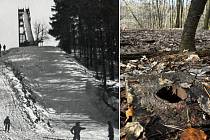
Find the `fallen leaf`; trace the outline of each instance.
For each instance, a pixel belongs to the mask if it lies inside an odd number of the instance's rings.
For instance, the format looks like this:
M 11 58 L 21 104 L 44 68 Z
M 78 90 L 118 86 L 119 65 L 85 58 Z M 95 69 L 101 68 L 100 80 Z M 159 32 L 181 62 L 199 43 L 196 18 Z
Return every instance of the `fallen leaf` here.
M 188 49 L 184 49 L 183 52 L 184 53 L 188 52 L 189 50 Z
M 189 70 L 189 72 L 196 75 L 197 74 L 198 74 L 202 73 L 202 69 L 193 69 L 193 68 Z
M 138 62 L 138 60 L 129 60 L 130 63 L 134 63 Z
M 139 63 L 137 67 L 140 69 L 144 69 L 146 68 L 142 65 L 140 64 Z
M 172 86 L 172 90 L 173 94 L 175 94 L 180 98 L 183 100 L 185 100 L 188 96 L 187 92 L 186 91 L 186 90 L 181 87 L 177 85 L 173 84 Z
M 128 104 L 132 104 L 134 96 L 129 92 L 127 92 L 127 102 Z
M 127 100 L 127 102 L 128 104 L 132 104 L 133 100 L 133 96 L 128 90 L 128 80 L 125 80 L 125 92 Z
M 205 82 L 209 82 L 210 80 L 209 76 L 208 78 L 207 76 L 204 80 Z
M 157 71 L 160 73 L 163 69 L 164 71 L 165 66 L 166 68 L 165 63 L 160 63 L 158 64 L 157 65 Z
M 159 78 L 159 84 L 162 85 L 169 85 L 173 83 L 173 82 L 167 79 Z
M 147 61 L 148 59 L 144 54 L 140 60 L 143 61 Z
M 180 83 L 179 85 L 183 88 L 190 88 L 192 84 L 186 83 Z
M 138 138 L 140 136 L 144 129 L 139 123 L 140 122 L 128 122 L 125 126 L 124 128 L 127 134 L 127 136 L 128 140 L 130 140 Z
M 134 115 L 134 110 L 133 106 L 128 106 L 128 109 L 126 111 L 126 118 L 129 119 L 129 117 L 133 117 Z
M 155 61 L 151 63 L 151 66 L 152 68 L 158 64 L 159 63 Z
M 125 68 L 126 68 L 126 65 L 122 63 L 120 63 L 120 67 Z
M 127 63 L 126 68 L 127 69 L 129 69 L 136 68 L 136 66 L 130 63 Z
M 205 132 L 199 129 L 192 128 L 188 128 L 184 130 L 185 131 L 181 133 L 180 140 L 206 140 L 207 139 L 207 135 L 204 133 Z
M 204 82 L 202 83 L 206 88 L 210 89 L 210 85 L 208 83 Z
M 191 61 L 192 63 L 196 63 L 195 62 L 200 60 L 199 56 L 196 54 L 191 54 L 191 56 L 190 54 L 186 60 L 187 62 Z

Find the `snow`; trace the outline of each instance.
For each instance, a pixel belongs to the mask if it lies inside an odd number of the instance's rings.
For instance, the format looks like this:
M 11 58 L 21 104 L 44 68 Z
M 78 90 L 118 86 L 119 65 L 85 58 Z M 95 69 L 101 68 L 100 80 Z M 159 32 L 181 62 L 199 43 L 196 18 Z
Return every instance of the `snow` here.
M 18 58 L 20 59 L 14 58 L 16 59 L 11 59 L 13 62 L 18 61 L 27 61 L 28 59 L 28 61 L 32 59 L 30 58 Z
M 14 138 L 18 140 L 27 139 L 59 139 L 57 138 L 66 139 L 72 139 L 73 135 L 70 134 L 69 129 L 74 125 L 76 121 L 80 121 L 82 126 L 87 129 L 81 132 L 81 139 L 103 140 L 108 138 L 108 126 L 106 122 L 113 119 L 103 116 L 107 113 L 106 110 L 101 110 L 97 108 L 93 101 L 99 99 L 86 92 L 86 82 L 91 81 L 97 85 L 99 81 L 93 78 L 94 72 L 89 71 L 85 67 L 81 65 L 73 58 L 57 48 L 51 47 L 43 47 L 37 48 L 29 47 L 27 48 L 12 49 L 2 60 L 10 63 L 21 72 L 24 77 L 23 80 L 27 86 L 31 87 L 30 91 L 23 92 L 21 82 L 16 78 L 11 70 L 12 68 L 3 66 L 4 80 L 9 81 L 7 88 L 13 88 L 14 92 L 9 93 L 14 96 L 16 93 L 18 100 L 16 98 L 16 105 L 20 105 L 20 109 L 18 113 L 22 112 L 26 112 L 32 122 L 27 121 L 27 117 L 21 118 L 25 115 L 20 116 L 16 121 L 18 121 L 29 127 L 27 134 L 19 132 L 17 129 L 11 130 L 13 131 L 9 137 L 10 139 Z M 33 104 L 30 99 L 30 106 L 27 106 L 27 99 L 24 97 L 35 94 L 39 102 Z M 110 86 L 118 87 L 119 85 L 117 81 L 109 81 L 108 79 L 107 84 Z M 39 121 L 38 123 L 33 123 L 37 118 L 37 111 L 43 121 Z M 115 129 L 115 139 L 119 139 L 118 129 Z M 115 104 L 119 104 L 116 100 L 111 98 L 109 101 Z M 45 123 L 50 120 L 51 128 L 49 128 Z M 17 124 L 16 127 L 22 127 Z

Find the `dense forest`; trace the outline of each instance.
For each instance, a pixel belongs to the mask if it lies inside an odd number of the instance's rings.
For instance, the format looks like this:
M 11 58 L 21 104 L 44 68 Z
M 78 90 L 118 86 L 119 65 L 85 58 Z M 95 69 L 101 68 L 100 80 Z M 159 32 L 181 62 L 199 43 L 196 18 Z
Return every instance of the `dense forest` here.
M 48 32 L 53 36 L 59 41 L 59 47 L 68 53 L 74 55 L 74 57 L 91 70 L 95 71 L 95 75 L 97 79 L 102 79 L 104 86 L 106 86 L 106 82 L 109 78 L 111 80 L 118 79 L 118 57 L 119 51 L 118 47 L 119 41 L 119 2 L 114 0 L 93 0 L 89 1 L 79 0 L 54 0 L 55 6 L 52 7 L 53 15 L 51 18 L 51 23 L 52 29 Z

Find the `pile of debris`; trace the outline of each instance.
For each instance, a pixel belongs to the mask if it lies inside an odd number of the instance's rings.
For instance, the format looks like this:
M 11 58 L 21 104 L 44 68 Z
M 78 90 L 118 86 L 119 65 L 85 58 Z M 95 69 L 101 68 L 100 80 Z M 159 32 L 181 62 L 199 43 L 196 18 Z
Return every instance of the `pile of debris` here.
M 168 55 L 156 56 L 148 58 L 144 55 L 140 59 L 132 60 L 125 60 L 121 62 L 121 100 L 120 104 L 121 108 L 121 139 L 155 139 L 153 140 L 162 139 L 180 139 L 185 140 L 192 136 L 191 140 L 206 140 L 210 135 L 210 94 L 210 56 L 200 56 L 196 53 L 185 52 L 183 53 L 179 53 Z

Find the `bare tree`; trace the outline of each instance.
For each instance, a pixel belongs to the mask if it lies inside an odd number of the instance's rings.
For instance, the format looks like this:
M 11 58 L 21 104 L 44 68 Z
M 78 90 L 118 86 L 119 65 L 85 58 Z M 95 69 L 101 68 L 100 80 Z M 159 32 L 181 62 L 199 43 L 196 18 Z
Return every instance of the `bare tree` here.
M 126 1 L 127 0 L 123 0 L 126 5 L 134 18 L 138 24 L 138 25 L 141 29 L 142 25 L 139 20 L 136 16 L 133 11 L 129 5 Z
M 207 29 L 205 30 L 209 29 L 209 25 L 210 11 L 210 0 L 208 0 L 208 3 L 206 7 L 206 12 L 204 22 L 204 29 Z
M 43 45 L 44 40 L 47 40 L 49 38 L 48 33 L 48 26 L 45 24 L 37 21 L 37 22 L 34 23 L 34 28 L 35 40 L 37 47 L 40 43 L 40 45 Z
M 121 7 L 121 24 L 127 25 L 128 28 L 133 28 L 131 29 L 140 28 L 151 28 L 155 29 L 174 28 L 183 28 L 189 9 L 191 0 L 122 0 Z M 201 27 L 201 24 L 199 24 L 199 27 Z M 203 21 L 203 16 L 202 19 Z
M 176 28 L 180 28 L 180 14 L 181 4 L 181 0 L 177 0 L 176 5 L 177 9 L 176 22 L 175 28 L 176 26 Z
M 196 31 L 200 18 L 203 13 L 205 6 L 207 2 L 207 0 L 192 0 L 191 3 L 188 14 L 187 18 L 185 22 L 184 29 L 182 34 L 182 38 L 181 42 L 180 51 L 187 49 L 191 51 L 195 51 L 196 50 L 195 45 L 195 35 Z

